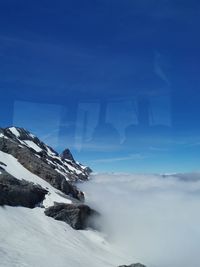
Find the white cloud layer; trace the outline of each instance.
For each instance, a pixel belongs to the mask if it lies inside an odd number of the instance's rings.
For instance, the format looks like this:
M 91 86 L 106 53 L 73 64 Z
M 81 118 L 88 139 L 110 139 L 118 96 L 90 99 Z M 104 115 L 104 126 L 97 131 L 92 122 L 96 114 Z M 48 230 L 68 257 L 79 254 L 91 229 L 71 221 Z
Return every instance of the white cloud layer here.
M 133 262 L 141 262 L 145 264 L 149 267 L 164 267 L 175 266 L 177 267 L 200 266 L 199 250 L 200 244 L 200 174 L 176 175 L 173 176 L 147 175 L 107 174 L 99 174 L 93 176 L 90 182 L 83 184 L 82 188 L 86 193 L 88 203 L 101 212 L 102 216 L 100 223 L 109 240 L 120 252 L 124 251 L 127 255 L 127 260 L 126 264 Z

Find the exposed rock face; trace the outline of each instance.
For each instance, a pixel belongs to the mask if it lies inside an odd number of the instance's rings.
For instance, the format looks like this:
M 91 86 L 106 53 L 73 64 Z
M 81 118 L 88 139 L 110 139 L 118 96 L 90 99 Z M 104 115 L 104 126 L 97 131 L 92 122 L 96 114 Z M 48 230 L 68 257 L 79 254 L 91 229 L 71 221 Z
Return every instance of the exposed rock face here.
M 11 127 L 12 128 L 0 129 L 0 139 L 7 139 L 11 140 L 22 147 L 22 148 L 26 147 L 42 161 L 47 164 L 57 172 L 65 177 L 71 181 L 87 180 L 90 173 L 91 173 L 91 169 L 85 166 L 74 160 L 74 159 L 69 149 L 64 150 L 61 156 L 54 150 L 41 141 L 36 137 L 32 134 L 23 128 Z
M 75 161 L 69 149 L 65 149 L 61 154 L 60 156 L 62 160 L 71 160 L 72 162 L 76 162 Z
M 56 203 L 55 205 L 50 207 L 45 210 L 45 214 L 50 217 L 52 217 L 56 220 L 64 221 L 68 224 L 73 228 L 77 230 L 81 230 L 85 229 L 89 227 L 93 228 L 94 225 L 92 223 L 92 218 L 98 215 L 98 213 L 86 205 L 65 204 L 63 203 Z
M 27 169 L 38 176 L 45 180 L 57 189 L 70 196 L 77 199 L 82 200 L 84 199 L 84 194 L 75 187 L 73 183 L 77 181 L 87 180 L 89 175 L 91 171 L 89 168 L 82 165 L 74 160 L 69 150 L 64 150 L 66 151 L 63 155 L 63 157 L 61 157 L 51 148 L 46 145 L 42 142 L 36 137 L 24 129 L 20 128 L 10 127 L 12 128 L 0 129 L 0 150 L 13 156 Z M 68 156 L 71 159 L 67 159 Z
M 14 142 L 8 139 L 3 139 L 5 140 L 0 139 L 0 150 L 13 156 L 18 159 L 19 162 L 27 169 L 31 172 L 35 174 L 45 180 L 57 189 L 62 191 L 62 192 L 75 198 L 79 199 L 80 191 L 73 185 L 68 182 L 65 177 L 54 170 L 54 169 L 39 158 L 30 150 L 26 147 L 20 147 Z
M 146 266 L 139 263 L 135 263 L 137 264 L 126 265 L 122 265 L 118 267 L 146 267 Z
M 51 148 L 42 142 L 36 137 L 27 131 L 21 128 L 11 127 L 12 128 L 0 129 L 0 151 L 11 155 L 16 158 L 21 165 L 31 172 L 47 182 L 55 188 L 61 191 L 55 193 L 71 199 L 73 204 L 58 203 L 44 210 L 46 215 L 65 222 L 75 229 L 84 229 L 88 227 L 92 227 L 92 218 L 98 213 L 86 205 L 81 204 L 84 199 L 84 194 L 75 187 L 74 182 L 87 180 L 91 170 L 87 167 L 74 160 L 74 159 L 69 149 L 67 149 L 60 155 Z M 48 191 L 39 186 L 24 180 L 17 180 L 18 177 L 16 173 L 16 178 L 6 172 L 7 166 L 4 164 L 6 163 L 0 162 L 0 205 L 22 206 L 31 208 L 43 201 Z M 1 160 L 3 160 L 2 153 L 1 154 Z
M 69 149 L 65 149 L 61 154 L 60 156 L 63 161 L 71 162 L 72 165 L 73 163 L 76 167 L 77 164 L 80 165 L 80 163 L 74 160 L 73 155 L 72 155 L 70 150 Z M 81 174 L 80 172 L 79 175 L 79 179 L 81 180 L 85 180 L 85 174 L 89 174 L 88 175 L 93 171 L 88 167 L 86 166 L 82 166 L 82 169 L 85 171 Z
M 48 192 L 48 191 L 44 189 L 40 186 L 23 180 L 19 180 L 15 178 L 9 174 L 7 172 L 3 171 L 0 176 L 0 205 L 18 206 L 22 206 L 30 208 L 33 208 L 44 200 L 45 196 Z

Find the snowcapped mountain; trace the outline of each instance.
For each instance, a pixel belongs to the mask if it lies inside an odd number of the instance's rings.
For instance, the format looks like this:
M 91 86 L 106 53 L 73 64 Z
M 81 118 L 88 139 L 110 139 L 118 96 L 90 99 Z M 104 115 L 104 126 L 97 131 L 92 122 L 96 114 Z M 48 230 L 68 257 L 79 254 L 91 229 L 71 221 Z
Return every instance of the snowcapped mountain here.
M 26 130 L 21 128 L 11 127 L 12 128 L 0 129 L 0 151 L 11 155 L 18 160 L 18 162 L 32 173 L 38 176 L 46 181 L 54 187 L 59 190 L 68 195 L 70 195 L 74 198 L 81 200 L 83 198 L 83 194 L 74 186 L 74 183 L 78 181 L 83 181 L 87 180 L 92 170 L 88 167 L 84 166 L 78 162 L 74 160 L 69 150 L 66 150 L 60 155 L 50 147 L 45 144 L 41 141 L 35 136 Z
M 75 183 L 77 181 L 87 180 L 91 171 L 89 168 L 75 161 L 69 150 L 66 150 L 60 155 L 51 148 L 42 142 L 34 135 L 22 128 L 10 127 L 12 128 L 0 129 L 0 230 L 0 255 L 1 259 L 0 264 L 1 267 L 52 267 L 107 266 L 111 266 L 111 258 L 109 245 L 104 240 L 101 234 L 91 229 L 86 231 L 77 231 L 73 230 L 87 228 L 86 222 L 88 217 L 93 211 L 83 203 L 84 200 L 82 192 L 76 188 Z M 96 255 L 90 256 L 95 253 Z
M 30 198 L 35 199 L 35 205 L 37 202 L 39 191 L 41 195 L 43 191 L 35 187 L 39 186 L 43 189 L 45 189 L 43 200 L 43 205 L 47 207 L 54 204 L 54 202 L 70 203 L 72 202 L 84 202 L 84 195 L 76 186 L 74 182 L 88 180 L 91 169 L 75 161 L 69 150 L 67 149 L 60 155 L 50 147 L 45 144 L 32 134 L 26 130 L 21 128 L 11 127 L 12 128 L 0 129 L 0 181 L 3 186 L 1 189 L 1 194 L 7 190 L 2 204 L 9 204 L 14 207 L 13 199 L 15 199 L 17 206 L 23 203 L 22 206 L 31 207 L 33 203 L 25 201 L 26 195 L 22 194 L 21 188 L 23 188 L 23 193 L 29 194 L 29 199 L 31 194 L 36 193 Z M 11 195 L 12 200 L 6 199 L 6 193 L 8 196 L 8 190 Z M 17 197 L 14 195 L 19 193 Z M 31 182 L 34 186 L 32 188 Z M 21 200 L 19 197 L 20 194 Z
M 84 194 L 76 186 L 76 182 L 87 181 L 91 172 L 90 168 L 82 165 L 74 159 L 69 149 L 64 150 L 61 155 L 45 144 L 32 134 L 25 129 L 14 127 L 9 128 L 0 129 L 0 241 L 0 267 L 86 267 L 116 267 L 127 261 L 126 257 L 107 241 L 105 235 L 96 229 L 99 213 L 84 203 Z M 145 267 L 137 264 L 130 267 Z
M 22 128 L 11 127 L 4 129 L 0 129 L 0 138 L 4 139 L 4 143 L 11 141 L 16 145 L 17 145 L 19 149 L 24 148 L 28 148 L 33 154 L 39 158 L 57 172 L 62 175 L 68 180 L 73 181 L 87 180 L 90 173 L 91 173 L 91 168 L 84 166 L 78 162 L 74 160 L 74 159 L 69 149 L 64 150 L 62 154 L 60 155 L 50 147 L 45 144 L 41 141 L 35 136 L 28 131 Z M 12 150 L 7 152 L 13 152 Z

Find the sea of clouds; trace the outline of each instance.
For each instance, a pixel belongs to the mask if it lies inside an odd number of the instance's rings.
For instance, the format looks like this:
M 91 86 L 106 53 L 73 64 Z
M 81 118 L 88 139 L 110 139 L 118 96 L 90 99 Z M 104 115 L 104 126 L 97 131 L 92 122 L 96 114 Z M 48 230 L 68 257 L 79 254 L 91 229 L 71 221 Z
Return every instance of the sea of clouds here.
M 86 195 L 86 202 L 91 206 L 95 208 L 101 213 L 101 217 L 98 221 L 107 240 L 121 253 L 123 252 L 126 256 L 128 261 L 123 264 L 129 264 L 133 262 L 140 262 L 150 267 L 186 267 L 190 266 L 195 267 L 200 267 L 200 256 L 199 252 L 200 246 L 200 174 L 160 175 L 112 174 L 97 174 L 91 176 L 91 180 L 87 183 L 81 184 L 81 189 L 85 191 Z

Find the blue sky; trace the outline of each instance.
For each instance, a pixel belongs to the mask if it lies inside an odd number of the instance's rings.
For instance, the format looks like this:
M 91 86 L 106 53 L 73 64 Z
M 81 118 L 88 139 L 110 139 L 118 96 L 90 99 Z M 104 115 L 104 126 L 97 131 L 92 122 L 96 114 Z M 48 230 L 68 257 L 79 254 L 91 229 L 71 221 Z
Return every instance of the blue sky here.
M 200 14 L 200 1 L 154 0 L 128 0 L 124 1 L 112 0 L 60 1 L 42 0 L 38 1 L 2 0 L 0 4 L 0 86 L 1 90 L 0 107 L 0 126 L 5 127 L 13 124 L 29 129 L 59 151 L 66 147 L 70 148 L 79 160 L 89 165 L 97 171 L 154 172 L 167 172 L 199 170 L 200 152 L 200 129 L 199 125 L 200 105 L 200 74 L 200 40 L 199 36 Z

